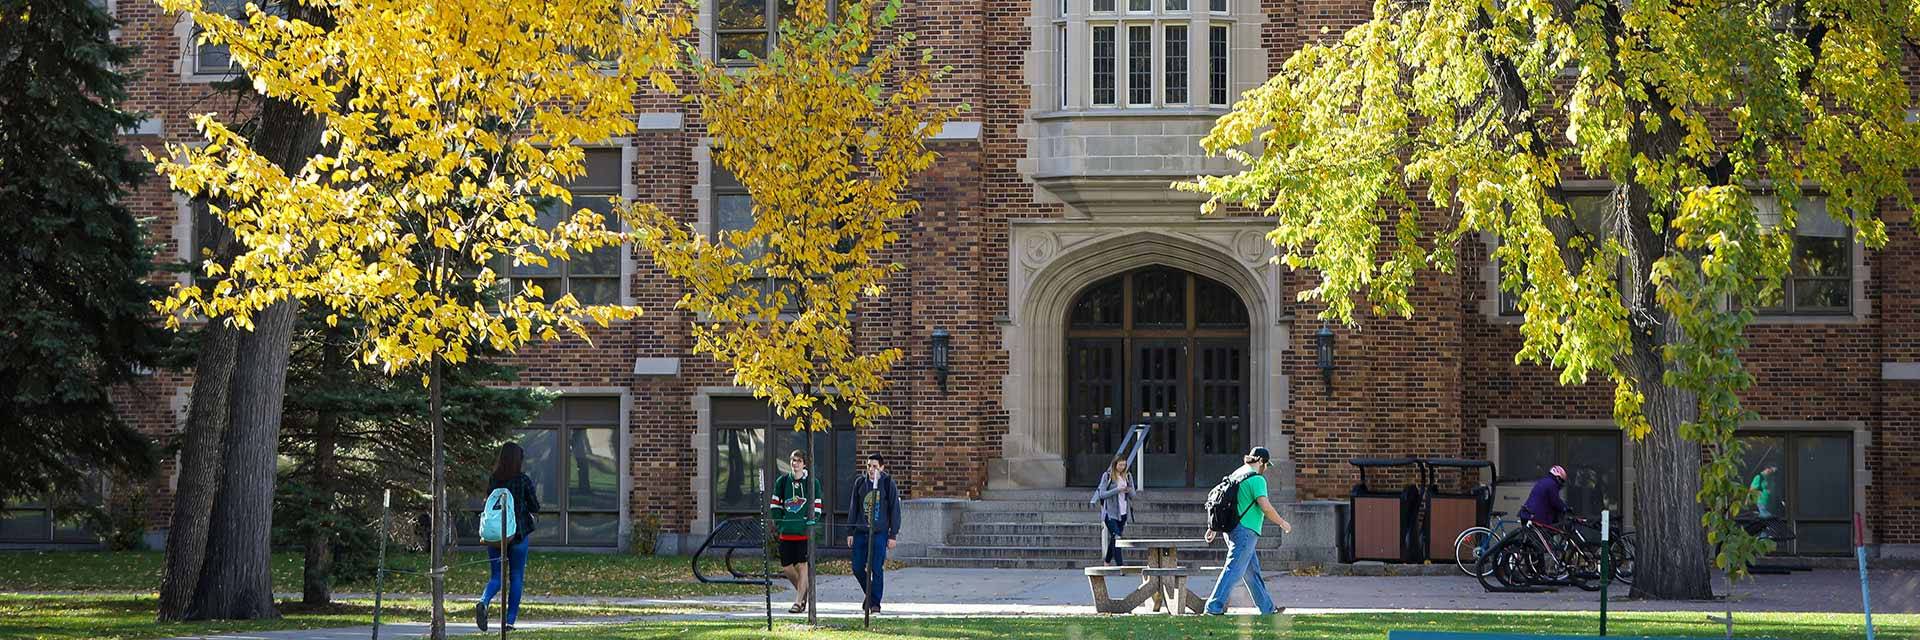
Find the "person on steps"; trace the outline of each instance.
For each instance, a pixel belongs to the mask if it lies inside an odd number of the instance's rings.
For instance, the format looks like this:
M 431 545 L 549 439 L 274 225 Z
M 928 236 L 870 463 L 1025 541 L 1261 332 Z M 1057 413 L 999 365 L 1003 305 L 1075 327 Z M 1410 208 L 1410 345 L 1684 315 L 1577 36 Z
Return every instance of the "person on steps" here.
M 866 594 L 863 611 L 880 612 L 884 586 L 884 574 L 887 552 L 894 547 L 900 526 L 900 500 L 894 480 L 887 474 L 881 457 L 877 454 L 867 456 L 866 471 L 854 481 L 849 503 L 852 532 L 847 541 L 852 550 L 852 572 Z
M 1123 534 L 1130 512 L 1129 500 L 1137 492 L 1129 472 L 1129 462 L 1124 458 L 1116 457 L 1102 476 L 1091 501 L 1099 505 L 1101 517 L 1108 534 L 1103 551 L 1103 561 L 1109 566 L 1118 566 L 1124 563 L 1117 541 Z
M 818 524 L 822 511 L 820 485 L 817 479 L 809 477 L 807 452 L 795 448 L 789 458 L 791 472 L 782 475 L 774 482 L 769 507 L 778 538 L 778 550 L 782 573 L 795 588 L 796 600 L 788 612 L 795 614 L 805 612 L 808 600 L 808 543 L 812 528 Z
M 490 480 L 489 492 L 503 488 L 508 489 L 513 497 L 516 533 L 506 545 L 506 560 L 511 573 L 505 600 L 504 627 L 509 630 L 514 628 L 522 596 L 530 535 L 535 529 L 535 515 L 541 509 L 533 479 L 522 471 L 524 451 L 519 444 L 510 442 L 501 446 Z M 490 578 L 476 607 L 475 615 L 477 627 L 483 631 L 488 630 L 488 605 L 502 587 L 502 556 L 500 546 L 489 544 L 487 550 L 489 561 Z

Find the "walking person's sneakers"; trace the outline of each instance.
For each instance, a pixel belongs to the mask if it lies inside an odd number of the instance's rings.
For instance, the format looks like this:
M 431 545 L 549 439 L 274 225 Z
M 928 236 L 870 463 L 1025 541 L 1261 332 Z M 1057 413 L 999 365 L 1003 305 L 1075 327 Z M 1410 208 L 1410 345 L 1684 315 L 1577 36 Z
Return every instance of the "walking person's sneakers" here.
M 488 616 L 486 608 L 483 604 L 476 604 L 475 609 L 475 622 L 480 631 L 488 631 Z

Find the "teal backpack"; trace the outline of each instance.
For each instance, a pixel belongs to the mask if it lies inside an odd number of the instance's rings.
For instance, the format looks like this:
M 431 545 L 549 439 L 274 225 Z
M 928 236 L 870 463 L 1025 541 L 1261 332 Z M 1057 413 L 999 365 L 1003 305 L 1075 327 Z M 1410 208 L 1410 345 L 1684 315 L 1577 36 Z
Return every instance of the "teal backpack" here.
M 491 492 L 484 504 L 480 519 L 479 536 L 482 541 L 496 543 L 509 539 L 517 534 L 516 508 L 514 498 L 510 490 L 505 488 L 498 488 Z

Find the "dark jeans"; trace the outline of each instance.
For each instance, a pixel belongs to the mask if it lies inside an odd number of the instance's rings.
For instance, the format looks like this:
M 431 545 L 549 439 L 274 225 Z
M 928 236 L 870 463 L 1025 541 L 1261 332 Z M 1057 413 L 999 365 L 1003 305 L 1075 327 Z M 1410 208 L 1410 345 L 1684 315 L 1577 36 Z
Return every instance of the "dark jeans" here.
M 1117 544 L 1117 540 L 1122 536 L 1129 516 L 1123 515 L 1118 518 L 1103 518 L 1107 530 L 1110 535 L 1106 541 L 1102 560 L 1111 566 L 1123 565 L 1123 560 L 1121 551 Z
M 524 576 L 527 560 L 529 543 L 526 536 L 519 536 L 518 542 L 507 545 L 506 550 L 511 573 L 505 602 L 506 610 L 503 620 L 504 624 L 510 625 L 515 623 L 522 595 Z M 484 590 L 479 606 L 484 610 L 501 587 L 501 547 L 497 544 L 488 544 L 487 548 L 490 561 L 490 578 Z
M 874 535 L 863 532 L 857 532 L 853 534 L 852 549 L 852 572 L 867 595 L 864 606 L 869 607 L 878 607 L 881 603 L 884 590 L 884 576 L 888 539 L 884 532 Z

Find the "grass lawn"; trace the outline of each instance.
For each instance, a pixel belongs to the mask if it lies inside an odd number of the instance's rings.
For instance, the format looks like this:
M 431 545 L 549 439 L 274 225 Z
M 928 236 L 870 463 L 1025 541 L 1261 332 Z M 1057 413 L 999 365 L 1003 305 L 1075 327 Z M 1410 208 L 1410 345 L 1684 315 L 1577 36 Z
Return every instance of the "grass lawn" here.
M 702 584 L 693 580 L 687 557 L 645 557 L 623 554 L 535 552 L 530 556 L 525 591 L 526 595 L 567 595 L 621 597 L 673 597 L 751 593 L 760 590 L 756 586 Z M 148 593 L 158 591 L 165 559 L 161 552 L 56 552 L 0 552 L 0 591 L 107 591 Z M 453 563 L 480 561 L 455 567 L 448 578 L 449 593 L 478 594 L 489 576 L 483 551 L 462 551 L 452 558 Z M 272 561 L 276 592 L 300 592 L 301 556 L 296 553 L 276 553 Z M 396 574 L 388 577 L 386 590 L 391 593 L 426 593 L 429 585 L 423 576 Z M 425 554 L 390 554 L 389 568 L 419 571 L 428 565 Z M 334 585 L 338 592 L 371 593 L 375 587 L 371 580 Z M 725 574 L 719 563 L 704 563 L 709 574 Z M 758 568 L 757 559 L 740 563 Z
M 157 597 L 148 595 L 28 595 L 0 594 L 0 638 L 48 640 L 90 639 L 127 640 L 264 630 L 325 628 L 367 625 L 371 623 L 372 601 L 344 601 L 325 608 L 309 608 L 292 601 L 280 604 L 281 619 L 262 621 L 230 621 L 165 624 L 156 623 Z M 556 605 L 524 603 L 520 615 L 526 619 L 573 619 L 603 616 L 627 616 L 660 613 L 664 610 L 594 605 Z M 421 622 L 428 621 L 430 602 L 421 598 L 383 601 L 382 622 Z M 450 602 L 448 609 L 453 630 L 471 631 L 470 602 Z
M 1390 629 L 1585 634 L 1597 634 L 1596 615 L 1520 614 L 1395 613 L 1306 615 L 1263 618 L 1248 616 L 1170 618 L 1165 616 L 1093 616 L 1079 617 L 879 619 L 870 631 L 861 631 L 859 619 L 826 620 L 828 630 L 810 631 L 798 625 L 776 620 L 774 634 L 750 620 L 645 622 L 514 634 L 523 640 L 650 639 L 700 640 L 795 639 L 865 640 L 870 639 L 982 640 L 1006 638 L 1127 639 L 1157 639 L 1310 638 L 1334 640 L 1383 640 Z M 1736 637 L 1793 640 L 1832 640 L 1864 638 L 1860 615 L 1818 614 L 1736 614 Z M 1611 615 L 1609 637 L 1630 638 L 1636 636 L 1723 637 L 1724 627 L 1708 624 L 1703 613 L 1628 613 Z M 1920 639 L 1920 615 L 1875 616 L 1877 637 L 1888 640 Z
M 526 595 L 531 596 L 604 596 L 608 598 L 681 598 L 685 596 L 727 596 L 731 594 L 755 594 L 760 588 L 743 584 L 702 584 L 694 579 L 686 555 L 571 554 L 534 552 L 526 564 Z M 158 552 L 0 552 L 0 592 L 157 592 L 166 555 Z M 447 593 L 476 595 L 487 582 L 486 552 L 459 552 L 450 560 L 458 564 L 447 578 Z M 273 588 L 278 592 L 300 592 L 300 554 L 274 554 L 273 559 Z M 387 575 L 386 588 L 390 594 L 425 594 L 426 578 L 415 575 Z M 410 571 L 426 570 L 426 554 L 388 554 L 388 567 Z M 847 575 L 849 568 L 845 559 L 821 559 L 821 575 Z M 336 592 L 372 593 L 372 579 L 333 585 Z M 701 561 L 701 570 L 710 575 L 727 575 L 721 561 Z M 738 557 L 737 566 L 744 571 L 759 571 L 759 557 Z M 889 560 L 889 570 L 903 566 Z

